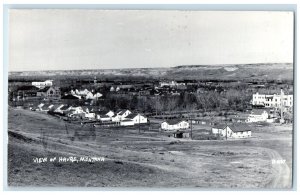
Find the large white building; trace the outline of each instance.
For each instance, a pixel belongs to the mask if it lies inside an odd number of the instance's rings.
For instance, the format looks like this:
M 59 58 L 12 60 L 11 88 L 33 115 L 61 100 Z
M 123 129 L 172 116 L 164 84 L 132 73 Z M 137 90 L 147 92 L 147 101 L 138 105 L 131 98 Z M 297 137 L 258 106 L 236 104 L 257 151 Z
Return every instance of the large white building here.
M 278 94 L 268 95 L 256 93 L 257 94 L 253 94 L 252 103 L 252 105 L 258 105 L 263 106 L 269 108 L 281 108 L 281 106 L 286 107 L 293 107 L 293 95 L 285 95 L 282 89 L 280 94 Z
M 166 87 L 164 86 L 171 87 L 182 86 L 186 84 L 184 83 L 178 83 L 175 81 L 171 81 L 169 82 L 160 82 L 160 87 Z
M 165 122 L 161 123 L 161 128 L 162 130 L 171 131 L 177 130 L 188 129 L 189 127 L 189 123 L 187 121 L 179 119 L 172 119 L 174 120 L 163 121 Z
M 32 82 L 32 85 L 41 89 L 42 89 L 48 86 L 52 86 L 53 84 L 53 80 L 47 80 L 43 82 Z

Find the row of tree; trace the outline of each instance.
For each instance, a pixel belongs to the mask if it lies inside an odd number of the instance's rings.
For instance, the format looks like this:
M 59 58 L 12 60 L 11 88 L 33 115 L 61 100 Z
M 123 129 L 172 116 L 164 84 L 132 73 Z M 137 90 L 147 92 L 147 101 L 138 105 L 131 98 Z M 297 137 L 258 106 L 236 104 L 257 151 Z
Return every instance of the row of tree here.
M 184 93 L 179 95 L 173 96 L 172 95 L 166 96 L 138 96 L 116 95 L 107 95 L 101 103 L 104 106 L 108 109 L 125 109 L 136 110 L 142 112 L 150 112 L 159 114 L 163 112 L 182 111 L 197 110 L 201 109 L 204 110 L 239 110 L 241 111 L 249 108 L 249 104 L 253 94 L 247 94 L 245 89 L 240 90 L 232 89 L 227 91 L 224 93 L 219 93 L 214 91 L 210 91 L 204 94 Z

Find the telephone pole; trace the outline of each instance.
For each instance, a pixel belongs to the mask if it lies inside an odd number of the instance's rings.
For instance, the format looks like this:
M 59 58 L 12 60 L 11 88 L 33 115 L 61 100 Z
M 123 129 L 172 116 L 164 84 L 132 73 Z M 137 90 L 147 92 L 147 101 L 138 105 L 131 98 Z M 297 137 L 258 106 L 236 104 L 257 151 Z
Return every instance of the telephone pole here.
M 193 127 L 192 126 L 192 120 L 190 115 L 189 113 L 190 126 L 191 136 L 190 134 L 191 138 L 191 141 L 193 139 L 192 134 Z

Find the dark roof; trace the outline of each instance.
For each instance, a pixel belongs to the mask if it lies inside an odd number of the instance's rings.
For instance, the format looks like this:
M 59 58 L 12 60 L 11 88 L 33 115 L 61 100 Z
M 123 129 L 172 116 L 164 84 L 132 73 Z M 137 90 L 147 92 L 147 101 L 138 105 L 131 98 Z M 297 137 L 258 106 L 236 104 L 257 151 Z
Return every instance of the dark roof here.
M 108 112 L 106 111 L 94 111 L 94 113 L 99 115 L 102 116 L 100 115 L 104 115 Z
M 251 131 L 251 129 L 247 124 L 243 123 L 237 123 L 233 124 L 227 126 L 234 132 L 240 132 L 247 131 Z
M 170 120 L 164 121 L 170 125 L 174 125 L 186 120 L 183 119 L 172 119 Z
M 109 118 L 109 116 L 107 115 L 100 115 L 100 118 Z
M 128 118 L 132 119 L 138 115 L 139 114 L 133 113 L 129 114 L 126 118 Z
M 50 88 L 50 86 L 48 86 L 44 88 L 39 90 L 38 92 L 47 92 Z
M 126 109 L 118 111 L 118 113 L 116 114 L 122 115 L 128 110 Z
M 69 108 L 71 106 L 67 105 L 65 105 L 61 107 L 60 110 L 65 110 Z
M 40 108 L 44 109 L 47 108 L 52 104 L 45 104 Z
M 37 91 L 40 89 L 34 86 L 29 85 L 31 86 L 29 86 L 22 86 L 18 87 L 18 90 L 27 91 L 34 90 L 32 91 Z
M 127 119 L 120 121 L 123 122 L 128 122 L 133 120 Z
M 226 124 L 218 124 L 216 125 L 212 128 L 220 129 L 224 129 L 226 126 Z
M 71 95 L 67 95 L 65 96 L 64 96 L 60 99 L 80 99 L 78 97 Z

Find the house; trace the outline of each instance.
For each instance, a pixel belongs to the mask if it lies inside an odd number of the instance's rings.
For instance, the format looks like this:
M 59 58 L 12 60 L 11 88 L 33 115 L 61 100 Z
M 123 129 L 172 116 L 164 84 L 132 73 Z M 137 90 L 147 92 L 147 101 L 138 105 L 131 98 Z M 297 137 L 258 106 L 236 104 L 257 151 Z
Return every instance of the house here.
M 66 104 L 73 105 L 77 104 L 81 101 L 81 97 L 76 96 L 69 94 L 70 95 L 66 95 L 62 97 L 61 96 L 61 101 Z
M 145 116 L 138 114 L 131 113 L 131 115 L 130 113 L 127 117 L 126 115 L 125 121 L 126 119 L 130 120 L 133 120 L 134 124 L 144 124 L 148 122 L 148 120 Z
M 189 138 L 190 136 L 190 132 L 189 131 L 179 130 L 175 132 L 173 132 L 173 137 L 176 138 Z
M 251 113 L 248 117 L 246 121 L 247 123 L 256 122 L 263 122 L 267 120 L 269 116 L 268 112 L 266 110 L 262 109 L 253 109 L 251 112 Z
M 102 115 L 98 114 L 97 116 L 96 114 L 96 119 L 97 119 L 101 121 L 111 121 L 112 119 L 112 118 L 106 115 Z
M 38 105 L 37 108 L 38 111 L 45 111 L 46 112 L 50 110 L 50 108 L 54 105 L 48 104 L 46 104 L 42 103 Z
M 110 110 L 106 113 L 104 114 L 108 116 L 110 117 L 114 116 L 114 112 Z
M 46 86 L 48 87 L 45 87 L 41 89 L 38 92 L 37 90 L 37 94 L 36 96 L 38 97 L 49 98 L 53 99 L 51 98 L 57 99 L 61 97 L 60 90 L 60 88 L 58 87 Z
M 69 109 L 69 111 L 73 114 L 80 114 L 84 113 L 84 112 L 81 106 L 71 106 Z
M 19 88 L 18 86 L 17 93 L 17 100 L 23 99 L 24 100 L 32 97 L 36 97 L 37 93 L 37 91 L 40 89 L 34 86 L 20 86 Z
M 120 126 L 133 126 L 134 125 L 134 121 L 129 119 L 125 119 L 125 120 L 120 121 Z
M 101 121 L 111 121 L 113 116 L 114 116 L 114 112 L 112 111 L 107 111 L 109 112 L 105 111 L 95 111 L 95 118 Z
M 168 120 L 163 122 L 161 125 L 161 129 L 164 130 L 169 130 L 171 131 L 183 129 L 187 129 L 189 128 L 189 124 L 186 120 L 180 119 L 171 119 L 173 120 Z
M 225 138 L 245 138 L 250 137 L 252 136 L 251 129 L 247 124 L 243 123 L 234 123 L 236 124 L 226 125 L 219 125 L 212 128 L 212 134 Z
M 43 82 L 32 82 L 32 86 L 34 86 L 40 89 L 42 89 L 48 86 L 52 86 L 53 84 L 53 80 L 47 80 Z
M 167 82 L 161 82 L 159 83 L 160 87 L 174 87 L 182 85 L 185 85 L 185 83 L 178 83 L 175 81 L 169 81 L 171 82 L 165 81 Z
M 113 116 L 112 117 L 112 121 L 115 122 L 119 122 L 123 120 L 125 120 L 126 117 L 130 114 L 131 114 L 131 111 L 124 109 L 125 110 L 121 110 L 117 111 L 115 115 Z
M 89 113 L 83 112 L 85 113 L 85 117 L 91 119 L 95 119 L 95 115 L 96 117 L 95 113 L 91 113 L 93 112 Z
M 85 97 L 86 100 L 95 100 L 103 96 L 102 95 L 102 94 L 98 92 L 94 94 L 92 92 L 88 92 L 86 96 Z
M 64 113 L 69 107 L 68 106 L 64 104 L 60 104 L 60 105 L 52 107 L 51 110 L 56 113 L 64 114 Z

